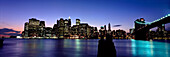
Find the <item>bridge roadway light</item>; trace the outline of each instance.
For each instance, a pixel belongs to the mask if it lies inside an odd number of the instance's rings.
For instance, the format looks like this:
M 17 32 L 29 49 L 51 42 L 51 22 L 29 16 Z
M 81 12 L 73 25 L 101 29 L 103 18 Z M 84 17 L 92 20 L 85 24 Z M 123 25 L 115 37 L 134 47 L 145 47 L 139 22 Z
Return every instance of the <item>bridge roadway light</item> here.
M 158 21 L 162 19 L 164 18 L 160 18 L 159 20 L 158 18 Z
M 166 18 L 166 17 L 170 16 L 170 14 L 169 14 L 165 16 L 152 22 L 150 23 L 146 23 L 148 24 L 149 24 L 149 25 L 153 23 L 161 20 L 162 19 Z M 138 21 L 137 23 L 139 23 Z
M 153 22 L 155 22 L 159 21 L 159 19 L 158 19 Z
M 168 15 L 164 16 L 167 17 L 168 17 Z
M 170 14 L 167 15 L 170 16 Z
M 164 18 L 166 17 L 161 17 Z

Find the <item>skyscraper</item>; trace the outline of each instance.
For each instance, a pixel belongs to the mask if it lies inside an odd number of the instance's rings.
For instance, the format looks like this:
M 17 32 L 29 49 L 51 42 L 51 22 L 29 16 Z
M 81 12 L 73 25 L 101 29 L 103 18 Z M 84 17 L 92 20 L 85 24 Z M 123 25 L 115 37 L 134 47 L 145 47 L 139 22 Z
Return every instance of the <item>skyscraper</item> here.
M 104 30 L 106 30 L 106 25 L 104 25 Z
M 111 31 L 110 22 L 108 25 L 108 31 Z
M 107 33 L 111 34 L 111 30 L 110 23 L 108 25 L 108 32 Z
M 86 23 L 80 23 L 80 19 L 76 19 L 76 25 L 73 25 L 71 28 L 71 21 L 70 17 L 69 19 L 66 19 L 60 18 L 60 20 L 57 20 L 57 24 L 54 24 L 53 28 L 49 27 L 45 27 L 45 21 L 40 21 L 35 18 L 31 18 L 30 20 L 29 18 L 29 22 L 26 22 L 24 27 L 24 31 L 22 33 L 23 37 L 51 37 L 56 38 L 54 37 L 63 38 L 70 38 L 70 36 L 75 35 L 80 36 L 78 37 L 82 36 L 82 38 L 88 38 L 93 37 L 94 33 L 96 33 L 95 35 L 97 36 L 97 27 L 94 27 L 90 26 Z
M 80 19 L 76 19 L 76 25 L 79 25 L 80 23 Z
M 45 35 L 45 21 L 40 21 L 39 29 L 40 31 L 39 30 L 39 35 L 40 37 L 44 37 Z
M 69 17 L 68 24 L 71 28 L 71 19 Z
M 40 21 L 35 18 L 31 18 L 30 20 L 29 18 L 29 22 L 26 22 L 24 28 L 23 35 L 22 33 L 23 37 L 41 37 L 45 36 L 45 21 Z
M 28 29 L 29 23 L 27 21 L 24 26 L 24 30 L 22 36 L 27 37 L 28 37 Z

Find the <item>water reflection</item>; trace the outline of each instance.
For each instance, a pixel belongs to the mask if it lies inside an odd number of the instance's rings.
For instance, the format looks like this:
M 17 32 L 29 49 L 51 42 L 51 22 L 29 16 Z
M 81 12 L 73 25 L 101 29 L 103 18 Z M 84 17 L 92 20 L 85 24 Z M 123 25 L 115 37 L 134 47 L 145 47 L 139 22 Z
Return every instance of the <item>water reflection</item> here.
M 23 39 L 5 39 L 4 44 L 2 48 L 0 48 L 0 57 L 97 57 L 98 41 L 98 39 L 90 39 L 86 40 L 82 39 L 63 39 L 59 40 L 47 39 L 39 39 L 41 40 L 35 39 L 29 39 L 31 40 Z M 117 54 L 118 57 L 169 57 L 170 48 L 170 43 L 164 42 L 149 41 L 131 40 L 113 40 L 114 43 L 116 48 Z
M 170 55 L 165 52 L 170 52 L 170 49 L 165 47 L 166 46 L 170 46 L 170 44 L 165 42 L 164 44 L 164 42 L 160 42 L 148 41 L 135 40 L 131 40 L 132 48 L 132 53 L 133 57 L 167 57 Z

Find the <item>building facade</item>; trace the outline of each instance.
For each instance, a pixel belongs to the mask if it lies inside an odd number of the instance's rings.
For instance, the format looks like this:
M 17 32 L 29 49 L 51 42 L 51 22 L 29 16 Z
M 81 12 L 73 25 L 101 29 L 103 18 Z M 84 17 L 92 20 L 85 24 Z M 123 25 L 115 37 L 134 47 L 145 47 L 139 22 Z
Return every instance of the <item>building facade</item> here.
M 61 19 L 57 20 L 57 24 L 54 24 L 53 28 L 49 27 L 45 27 L 45 21 L 40 21 L 35 18 L 31 18 L 30 20 L 29 18 L 29 22 L 26 22 L 24 26 L 24 31 L 22 33 L 22 37 L 52 37 L 65 38 L 69 38 L 73 36 L 73 35 L 77 35 L 79 39 L 80 38 L 90 38 L 95 36 L 93 35 L 97 36 L 97 27 L 94 27 L 90 26 L 86 23 L 80 23 L 80 19 L 76 19 L 76 25 L 71 26 L 71 20 L 70 18 L 68 19 L 59 18 Z
M 22 36 L 25 37 L 44 37 L 45 35 L 45 21 L 40 21 L 35 18 L 31 18 L 30 20 L 29 18 L 29 22 L 26 22 L 24 26 L 24 31 L 22 32 Z

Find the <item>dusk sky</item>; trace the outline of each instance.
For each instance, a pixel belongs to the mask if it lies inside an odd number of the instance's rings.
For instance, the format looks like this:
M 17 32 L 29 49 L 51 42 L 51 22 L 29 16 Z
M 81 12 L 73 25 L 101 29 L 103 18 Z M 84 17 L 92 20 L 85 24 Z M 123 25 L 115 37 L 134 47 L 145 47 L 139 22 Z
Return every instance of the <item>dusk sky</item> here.
M 89 25 L 98 27 L 99 30 L 100 28 L 100 26 L 107 25 L 110 23 L 112 27 L 112 30 L 122 29 L 128 32 L 128 30 L 134 26 L 134 22 L 136 19 L 143 18 L 147 21 L 150 22 L 160 18 L 170 13 L 170 0 L 0 0 L 0 29 L 5 28 L 13 29 L 14 30 L 19 31 L 23 31 L 24 29 L 24 23 L 29 21 L 29 19 L 33 17 L 38 19 L 39 20 L 45 21 L 46 27 L 53 27 L 53 26 L 61 17 L 65 19 L 68 19 L 69 15 L 71 17 L 72 25 L 75 25 L 75 22 L 78 17 L 83 23 L 88 23 Z M 170 27 L 169 23 L 168 25 L 167 23 L 166 27 Z M 117 27 L 116 27 L 113 25 L 121 25 Z

